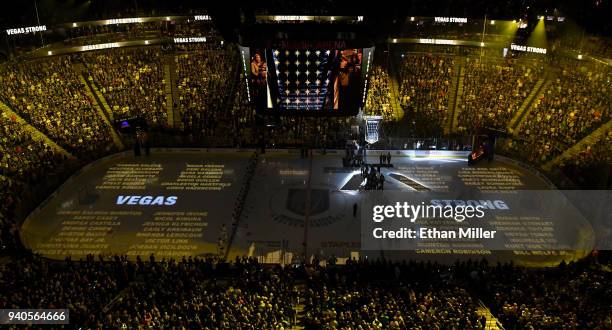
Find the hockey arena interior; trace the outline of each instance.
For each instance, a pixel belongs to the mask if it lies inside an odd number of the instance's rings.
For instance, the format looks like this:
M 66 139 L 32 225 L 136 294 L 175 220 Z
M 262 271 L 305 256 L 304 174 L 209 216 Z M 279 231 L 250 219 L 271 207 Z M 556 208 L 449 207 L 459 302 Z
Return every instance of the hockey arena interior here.
M 514 1 L 325 1 L 221 2 L 185 0 L 36 0 L 2 4 L 0 59 L 0 324 L 13 328 L 124 329 L 612 329 L 612 82 L 611 2 L 607 0 L 563 1 L 536 0 Z

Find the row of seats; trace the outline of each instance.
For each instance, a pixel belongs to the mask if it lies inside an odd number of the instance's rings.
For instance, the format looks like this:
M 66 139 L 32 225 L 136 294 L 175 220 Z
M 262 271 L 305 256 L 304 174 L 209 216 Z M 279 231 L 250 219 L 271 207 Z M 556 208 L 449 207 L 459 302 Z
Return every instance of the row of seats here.
M 401 124 L 410 131 L 410 136 L 443 136 L 444 126 L 454 119 L 449 116 L 456 115 L 455 129 L 460 134 L 477 134 L 488 128 L 506 132 L 514 117 L 521 119 L 510 142 L 502 148 L 504 152 L 536 165 L 544 164 L 560 154 L 610 120 L 612 105 L 610 86 L 611 69 L 606 65 L 567 59 L 558 59 L 547 63 L 541 59 L 525 58 L 498 60 L 476 57 L 462 57 L 440 54 L 404 54 L 397 69 L 399 81 L 399 102 L 405 112 L 402 123 L 386 123 L 394 128 Z M 378 91 L 388 89 L 390 77 L 375 66 L 369 89 L 371 93 L 366 104 L 366 113 L 383 115 L 389 122 L 390 116 L 384 116 L 387 98 Z M 449 111 L 449 88 L 457 88 L 456 114 Z M 533 94 L 534 98 L 530 99 L 535 87 L 544 86 Z M 458 87 L 452 86 L 455 75 Z M 463 70 L 460 79 L 456 69 Z M 525 112 L 519 113 L 522 106 Z
M 399 92 L 400 104 L 404 110 L 405 117 L 417 123 L 417 136 L 441 136 L 443 126 L 447 119 L 448 114 L 448 99 L 453 77 L 456 73 L 455 58 L 446 56 L 427 54 L 423 55 L 408 55 L 403 57 L 398 72 L 400 81 Z
M 27 130 L 24 124 L 19 122 L 16 116 L 2 111 L 0 118 L 0 244 L 1 250 L 12 250 L 19 246 L 17 234 L 19 226 L 15 217 L 16 210 L 23 200 L 29 189 L 46 180 L 55 169 L 66 161 L 65 157 L 55 151 L 40 138 L 36 139 Z
M 232 73 L 236 64 L 236 58 L 231 49 L 223 50 L 201 50 L 182 53 L 175 57 L 179 100 L 174 101 L 178 103 L 181 116 L 181 121 L 184 130 L 203 133 L 205 135 L 211 135 L 220 121 L 227 119 L 227 114 L 223 112 L 224 102 L 226 98 L 225 92 L 231 89 Z
M 112 110 L 115 116 L 120 118 L 139 117 L 144 117 L 151 126 L 164 126 L 167 122 L 167 108 L 165 92 L 165 84 L 171 83 L 164 80 L 163 65 L 161 61 L 161 50 L 157 47 L 147 48 L 123 49 L 89 53 L 85 53 L 83 60 L 86 64 L 89 75 L 88 79 L 96 83 Z
M 579 141 L 611 118 L 612 112 L 612 101 L 610 79 L 612 75 L 612 70 L 607 67 L 591 65 L 585 65 L 574 62 L 563 63 L 557 75 L 553 78 L 549 86 L 535 102 L 531 111 L 518 130 L 518 135 L 526 142 L 520 150 L 515 151 L 525 159 L 536 164 L 540 164 L 550 160 Z
M 237 258 L 233 263 L 219 263 L 216 259 L 184 257 L 180 260 L 157 260 L 151 255 L 148 260 L 131 261 L 123 256 L 105 257 L 88 256 L 86 260 L 49 263 L 37 257 L 29 256 L 1 265 L 0 308 L 70 308 L 70 323 L 93 329 L 120 328 L 149 328 L 287 329 L 297 325 L 309 329 L 398 329 L 417 328 L 440 329 L 486 329 L 492 321 L 481 305 L 481 301 L 497 316 L 505 328 L 514 329 L 606 328 L 612 324 L 610 313 L 610 287 L 606 281 L 609 262 L 597 263 L 595 259 L 544 269 L 528 269 L 511 265 L 490 265 L 485 262 L 458 262 L 451 266 L 420 262 L 350 261 L 340 267 L 331 262 L 325 268 L 315 264 L 282 267 L 261 265 L 254 258 Z
M 106 152 L 111 145 L 110 130 L 99 115 L 93 106 L 94 100 L 87 96 L 85 89 L 78 76 L 72 68 L 73 62 L 70 57 L 63 56 L 44 60 L 12 63 L 1 67 L 0 82 L 0 100 L 27 121 L 69 151 L 82 156 L 92 158 L 99 154 Z
M 476 132 L 479 128 L 486 127 L 501 129 L 505 129 L 512 118 L 526 99 L 535 86 L 538 79 L 542 78 L 543 70 L 542 64 L 538 62 L 513 60 L 499 61 L 489 61 L 471 58 L 467 58 L 466 64 L 464 68 L 465 74 L 463 85 L 464 87 L 462 101 L 459 105 L 458 125 L 460 130 L 466 130 L 470 132 Z

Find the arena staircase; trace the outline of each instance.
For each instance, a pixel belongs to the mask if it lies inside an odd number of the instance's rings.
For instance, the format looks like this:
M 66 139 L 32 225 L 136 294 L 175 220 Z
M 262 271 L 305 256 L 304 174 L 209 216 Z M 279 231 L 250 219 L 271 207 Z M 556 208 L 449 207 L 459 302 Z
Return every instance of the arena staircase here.
M 109 120 L 104 111 L 100 108 L 100 104 L 102 101 L 94 96 L 94 93 L 92 89 L 93 84 L 88 84 L 84 77 L 82 73 L 78 76 L 84 86 L 88 86 L 85 89 L 85 93 L 90 99 L 94 101 L 92 104 L 98 113 L 98 114 L 110 129 L 111 135 L 113 142 L 118 149 L 121 150 L 125 149 L 124 145 L 116 131 L 111 122 L 112 118 Z M 103 102 L 106 104 L 106 101 Z M 108 107 L 108 103 L 106 106 Z
M 389 78 L 390 98 L 390 106 L 392 107 L 395 121 L 399 121 L 404 117 L 404 113 L 403 109 L 400 104 L 399 99 L 400 101 L 399 84 L 398 79 L 396 75 L 389 74 Z
M 111 122 L 114 121 L 114 116 L 112 111 L 106 100 L 102 94 L 97 87 L 96 84 L 84 77 L 89 76 L 88 72 L 82 63 L 78 63 L 73 65 L 73 69 L 79 74 L 80 81 L 85 84 L 88 88 L 87 94 L 91 97 L 94 96 L 92 99 L 97 101 L 98 105 L 100 105 L 106 118 L 108 118 Z
M 126 287 L 117 294 L 109 303 L 104 306 L 102 310 L 104 313 L 108 313 L 110 311 L 119 303 L 125 298 L 127 297 L 129 293 L 132 289 L 130 285 Z
M 167 116 L 168 126 L 172 128 L 177 128 L 180 124 L 180 118 L 178 114 L 178 109 L 176 114 L 175 112 L 174 105 L 174 100 L 178 100 L 177 80 L 176 71 L 176 63 L 174 55 L 168 55 L 163 58 L 164 78 L 164 91 L 166 96 Z
M 108 104 L 103 96 L 94 83 L 89 81 L 85 78 L 86 70 L 82 63 L 73 64 L 73 68 L 78 75 L 81 83 L 85 87 L 84 91 L 88 98 L 92 100 L 92 104 L 100 116 L 110 129 L 112 139 L 114 144 L 119 150 L 123 150 L 125 147 L 114 127 L 112 123 L 114 120 L 113 114 Z
M 599 140 L 607 135 L 609 131 L 612 131 L 612 119 L 605 124 L 601 126 L 590 134 L 582 139 L 577 143 L 566 150 L 560 155 L 543 165 L 542 168 L 546 171 L 550 171 L 554 165 L 556 165 L 567 159 L 571 159 L 579 156 L 579 154 L 585 150 L 589 146 L 596 144 Z
M 231 66 L 230 65 L 231 71 L 228 77 L 233 77 L 230 81 L 228 92 L 224 96 L 221 107 L 221 111 L 227 115 L 231 116 L 233 108 L 237 99 L 237 89 L 241 87 L 243 82 L 240 78 L 241 70 L 241 63 L 240 56 L 236 53 Z M 225 145 L 229 145 L 234 143 L 234 137 L 230 136 L 226 133 L 235 130 L 234 125 L 236 121 L 236 117 L 229 120 L 223 120 L 218 123 L 219 126 L 215 137 L 218 142 Z
M 62 147 L 57 144 L 47 136 L 34 127 L 28 123 L 16 113 L 9 108 L 6 104 L 0 102 L 0 110 L 3 114 L 7 114 L 9 118 L 13 117 L 19 123 L 24 124 L 23 128 L 31 135 L 34 140 L 42 140 L 48 145 L 52 147 L 55 152 L 62 154 L 71 159 L 77 158 Z
M 400 96 L 401 98 L 400 89 L 400 85 L 399 74 L 397 73 L 395 60 L 390 60 L 388 66 L 389 87 L 391 96 L 391 106 L 393 110 L 395 120 L 400 121 L 404 116 L 404 111 L 400 103 Z
M 444 134 L 447 135 L 457 130 L 459 110 L 459 105 L 461 101 L 461 97 L 463 94 L 463 85 L 465 72 L 462 63 L 458 60 L 454 69 L 456 73 L 453 77 L 450 89 L 448 102 L 447 115 L 446 122 L 444 128 Z
M 513 133 L 516 128 L 518 128 L 525 118 L 527 118 L 533 107 L 534 101 L 538 99 L 540 95 L 546 91 L 551 82 L 546 75 L 539 79 L 531 92 L 521 105 L 519 109 L 512 118 L 509 122 L 507 127 L 509 132 Z
M 501 329 L 503 330 L 504 328 L 500 321 L 490 312 L 489 308 L 486 307 L 482 301 L 480 301 L 478 306 L 476 310 L 476 314 L 481 317 L 485 315 L 486 321 L 485 328 L 483 329 L 490 330 L 494 330 Z
M 298 295 L 297 301 L 293 305 L 293 309 L 295 314 L 295 318 L 292 323 L 291 330 L 300 330 L 305 328 L 304 325 L 305 310 L 304 300 L 300 298 L 306 295 L 304 294 L 306 290 L 306 285 L 303 281 L 299 281 L 293 286 Z

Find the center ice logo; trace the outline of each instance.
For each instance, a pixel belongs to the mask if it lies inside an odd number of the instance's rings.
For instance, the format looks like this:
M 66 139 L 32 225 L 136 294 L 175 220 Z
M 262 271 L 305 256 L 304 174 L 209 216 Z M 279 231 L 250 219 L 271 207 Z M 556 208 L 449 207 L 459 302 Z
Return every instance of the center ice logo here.
M 323 227 L 341 220 L 345 214 L 349 212 L 344 194 L 339 193 L 332 191 L 333 187 L 329 186 L 317 186 L 312 188 L 310 192 L 310 200 L 307 212 L 307 190 L 301 185 L 291 185 L 277 190 L 269 197 L 269 205 L 272 218 L 274 221 L 294 227 L 304 227 L 306 214 L 309 213 L 309 225 L 312 227 Z

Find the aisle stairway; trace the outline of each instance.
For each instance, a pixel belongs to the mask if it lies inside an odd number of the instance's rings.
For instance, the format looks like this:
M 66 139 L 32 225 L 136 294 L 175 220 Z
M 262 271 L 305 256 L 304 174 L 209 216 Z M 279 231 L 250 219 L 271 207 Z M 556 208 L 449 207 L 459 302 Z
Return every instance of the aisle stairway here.
M 539 79 L 534 87 L 531 92 L 521 105 L 519 109 L 512 118 L 509 122 L 507 127 L 509 132 L 513 133 L 528 116 L 532 109 L 535 101 L 539 98 L 541 94 L 545 92 L 548 88 L 551 82 L 551 81 L 546 74 L 545 76 Z
M 400 87 L 399 76 L 396 70 L 395 66 L 394 61 L 389 61 L 389 69 L 388 73 L 389 79 L 389 85 L 391 102 L 390 106 L 392 107 L 395 121 L 399 121 L 404 117 L 404 113 L 403 109 L 400 104 L 400 98 L 401 96 L 400 91 Z
M 299 330 L 304 329 L 304 320 L 305 314 L 304 307 L 305 309 L 304 301 L 301 297 L 305 296 L 306 287 L 305 283 L 300 281 L 296 283 L 294 287 L 298 294 L 298 301 L 292 306 L 296 316 L 292 323 L 292 325 L 290 329 L 295 330 Z
M 105 98 L 96 85 L 96 84 L 86 78 L 89 76 L 86 69 L 82 63 L 73 64 L 73 70 L 82 78 L 80 82 L 85 82 L 85 84 L 88 88 L 88 96 L 95 96 L 94 100 L 96 100 L 99 105 L 104 112 L 105 116 L 112 122 L 114 121 L 113 113 Z
M 484 304 L 485 303 L 480 302 L 479 306 L 477 307 L 476 314 L 481 317 L 485 316 L 486 319 L 485 330 L 491 330 L 504 329 L 501 323 L 490 311 Z
M 390 100 L 390 105 L 393 111 L 393 117 L 396 122 L 402 119 L 404 115 L 404 111 L 400 105 L 399 99 L 400 101 L 399 83 L 396 76 L 390 75 L 389 76 Z
M 178 114 L 178 109 L 174 109 L 174 100 L 178 100 L 177 82 L 175 55 L 166 55 L 163 59 L 164 76 L 163 80 L 164 84 L 164 90 L 166 98 L 167 112 L 167 123 L 169 127 L 174 128 L 179 127 L 180 123 L 180 118 Z M 173 95 L 176 93 L 177 95 Z
M 444 125 L 444 130 L 445 136 L 457 130 L 459 109 L 460 100 L 463 93 L 463 86 L 465 71 L 461 61 L 456 61 L 454 69 L 455 75 L 453 76 L 450 88 L 449 93 L 446 121 Z
M 88 98 L 92 100 L 92 104 L 100 116 L 109 128 L 113 142 L 119 150 L 123 150 L 125 147 L 119 136 L 114 128 L 113 124 L 114 118 L 111 110 L 103 96 L 93 82 L 88 81 L 85 77 L 87 73 L 83 63 L 73 64 L 73 68 L 78 75 L 81 83 L 85 88 L 84 91 Z
M 589 146 L 594 145 L 610 131 L 612 131 L 612 119 L 605 124 L 601 126 L 590 134 L 582 139 L 577 143 L 566 150 L 560 155 L 550 161 L 542 166 L 543 169 L 547 171 L 551 170 L 553 166 L 558 164 L 564 160 L 571 159 L 576 157 Z
M 236 97 L 237 93 L 237 89 L 241 87 L 243 82 L 240 78 L 241 70 L 241 66 L 240 57 L 236 54 L 233 60 L 235 62 L 231 65 L 232 71 L 228 77 L 233 77 L 230 81 L 229 87 L 224 97 L 223 102 L 221 107 L 221 111 L 231 116 L 233 108 L 237 99 Z M 238 118 L 231 118 L 231 120 L 224 120 L 218 124 L 217 134 L 216 139 L 223 144 L 233 144 L 235 138 L 226 132 L 236 131 L 234 125 Z M 220 131 L 222 136 L 218 136 Z
M 42 140 L 48 145 L 56 152 L 62 154 L 71 159 L 75 159 L 75 156 L 74 156 L 62 147 L 57 144 L 47 136 L 36 128 L 29 124 L 16 113 L 5 104 L 0 101 L 0 112 L 7 114 L 9 118 L 11 117 L 15 118 L 18 123 L 24 124 L 23 128 L 31 135 L 34 140 Z

